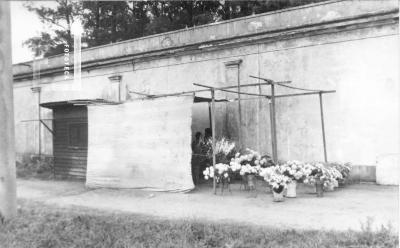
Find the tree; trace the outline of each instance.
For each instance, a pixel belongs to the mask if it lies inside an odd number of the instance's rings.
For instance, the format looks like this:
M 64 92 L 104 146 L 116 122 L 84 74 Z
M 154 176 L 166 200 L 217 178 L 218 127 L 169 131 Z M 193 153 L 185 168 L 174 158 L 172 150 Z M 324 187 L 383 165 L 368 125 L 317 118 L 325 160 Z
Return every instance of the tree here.
M 33 3 L 25 4 L 25 5 L 28 10 L 36 13 L 42 23 L 46 24 L 49 28 L 49 30 L 55 30 L 52 32 L 42 32 L 39 36 L 33 37 L 24 42 L 24 45 L 27 45 L 33 51 L 35 56 L 43 55 L 45 57 L 62 53 L 64 49 L 64 45 L 68 44 L 70 48 L 73 48 L 73 38 L 71 32 L 71 26 L 75 19 L 81 15 L 82 11 L 82 6 L 80 2 L 73 2 L 69 0 L 56 0 L 57 5 L 56 8 L 44 7 L 45 6 L 36 7 Z

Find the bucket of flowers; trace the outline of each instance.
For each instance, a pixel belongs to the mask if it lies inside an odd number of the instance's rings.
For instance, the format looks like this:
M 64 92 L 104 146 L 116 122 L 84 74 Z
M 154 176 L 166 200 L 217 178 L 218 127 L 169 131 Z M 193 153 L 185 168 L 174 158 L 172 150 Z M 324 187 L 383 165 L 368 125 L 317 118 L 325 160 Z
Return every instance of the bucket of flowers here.
M 287 190 L 286 197 L 293 198 L 297 197 L 296 196 L 297 184 L 298 182 L 302 182 L 305 178 L 307 174 L 307 172 L 305 169 L 304 163 L 294 160 L 290 161 L 287 161 L 286 163 L 279 165 L 280 169 L 283 172 L 281 173 L 291 179 L 291 181 L 287 186 Z
M 332 162 L 334 163 L 330 163 L 329 165 L 335 168 L 340 172 L 341 175 L 342 176 L 337 178 L 338 183 L 339 187 L 344 187 L 347 182 L 349 176 L 351 171 L 351 167 L 352 167 L 350 163 L 342 163 Z
M 343 179 L 343 177 L 339 170 L 330 164 L 327 164 L 326 166 L 327 172 L 328 182 L 325 186 L 324 184 L 324 190 L 327 191 L 334 191 L 334 188 L 339 186 L 338 181 Z
M 292 180 L 290 178 L 283 174 L 283 172 L 280 166 L 272 166 L 274 167 L 263 168 L 260 173 L 268 183 L 272 186 L 273 196 L 273 201 L 277 202 L 281 202 L 284 201 L 284 196 L 283 194 L 284 190 L 287 186 Z
M 223 192 L 224 188 L 228 188 L 229 192 L 230 190 L 230 186 L 229 186 L 231 178 L 232 171 L 229 165 L 223 163 L 219 163 L 215 165 L 215 171 L 213 166 L 210 166 L 206 168 L 203 172 L 204 178 L 207 180 L 215 177 L 216 183 L 220 185 L 221 185 L 221 193 Z
M 247 148 L 243 154 L 237 153 L 234 158 L 232 158 L 230 164 L 233 170 L 237 168 L 242 178 L 242 185 L 244 185 L 247 190 L 255 189 L 255 185 L 256 176 L 258 175 L 262 165 L 266 164 L 268 162 L 267 158 L 263 157 L 257 152 L 248 148 Z
M 308 174 L 304 180 L 304 183 L 315 185 L 317 196 L 318 197 L 323 197 L 324 188 L 327 188 L 330 184 L 334 183 L 333 178 L 330 171 L 329 170 L 324 164 L 320 163 L 317 163 L 313 164 L 306 164 L 305 166 L 309 173 Z

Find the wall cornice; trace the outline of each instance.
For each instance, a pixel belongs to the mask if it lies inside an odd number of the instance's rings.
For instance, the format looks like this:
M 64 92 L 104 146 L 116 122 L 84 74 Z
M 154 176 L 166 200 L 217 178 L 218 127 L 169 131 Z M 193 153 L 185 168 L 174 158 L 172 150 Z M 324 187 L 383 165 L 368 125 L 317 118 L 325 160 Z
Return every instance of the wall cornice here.
M 144 61 L 175 56 L 179 56 L 217 49 L 228 48 L 243 45 L 264 42 L 271 42 L 323 34 L 327 33 L 342 32 L 347 30 L 394 24 L 398 23 L 398 8 L 388 8 L 388 10 L 368 12 L 362 14 L 342 17 L 328 18 L 324 21 L 319 20 L 318 22 L 280 28 L 270 29 L 242 34 L 238 34 L 232 37 L 195 42 L 188 44 L 183 43 L 179 45 L 166 47 L 140 52 L 121 53 L 120 43 L 112 44 L 117 47 L 113 54 L 111 49 L 103 52 L 99 49 L 105 48 L 110 49 L 112 45 L 88 49 L 89 51 L 82 51 L 82 70 L 89 70 L 118 65 L 135 63 L 139 61 Z M 58 60 L 51 62 L 56 58 L 63 58 L 63 55 L 54 57 L 48 59 L 50 67 L 42 69 L 40 73 L 42 77 L 58 75 L 63 73 L 64 67 L 62 63 L 57 63 Z M 18 68 L 18 64 L 14 66 L 14 78 L 15 82 L 32 79 L 32 71 L 25 66 Z M 134 44 L 135 40 L 127 41 L 121 44 L 127 47 Z M 185 31 L 173 32 L 184 36 Z M 211 28 L 217 24 L 203 26 Z M 332 4 L 342 3 L 344 1 L 336 1 Z M 169 37 L 166 35 L 160 35 L 159 38 L 164 37 Z M 146 40 L 145 36 L 139 40 Z M 263 14 L 260 18 L 265 18 Z M 154 39 L 154 37 L 149 37 L 149 39 Z M 244 19 L 245 22 L 250 19 Z M 234 23 L 232 20 L 229 24 Z M 251 20 L 255 20 L 253 16 Z M 328 4 L 323 6 L 330 6 Z

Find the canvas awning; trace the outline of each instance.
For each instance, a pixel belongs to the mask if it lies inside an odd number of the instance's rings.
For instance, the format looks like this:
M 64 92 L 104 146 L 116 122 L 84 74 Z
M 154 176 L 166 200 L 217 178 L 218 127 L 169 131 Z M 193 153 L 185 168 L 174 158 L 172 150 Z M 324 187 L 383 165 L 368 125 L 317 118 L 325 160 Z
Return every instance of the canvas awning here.
M 118 105 L 88 105 L 88 155 L 86 185 L 93 188 L 98 187 L 125 188 L 145 188 L 150 190 L 180 192 L 188 191 L 194 188 L 191 174 L 191 132 L 193 95 L 152 99 L 128 102 Z

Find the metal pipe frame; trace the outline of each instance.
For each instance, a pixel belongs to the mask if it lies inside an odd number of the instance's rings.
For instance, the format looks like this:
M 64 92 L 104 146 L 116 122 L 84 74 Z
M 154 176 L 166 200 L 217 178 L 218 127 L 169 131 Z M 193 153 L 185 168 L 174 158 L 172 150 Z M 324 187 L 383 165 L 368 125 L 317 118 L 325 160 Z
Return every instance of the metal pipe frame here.
M 301 93 L 288 94 L 282 95 L 276 95 L 275 98 L 280 98 L 296 96 L 301 96 L 310 95 L 321 94 L 334 93 L 337 91 L 335 90 L 330 90 L 328 91 L 311 92 Z
M 211 99 L 212 97 L 211 106 L 211 115 L 212 141 L 212 160 L 214 173 L 213 182 L 213 189 L 215 195 L 216 193 L 216 167 L 215 169 L 216 163 L 216 159 L 215 148 L 216 144 L 215 133 L 215 92 L 213 88 L 211 88 Z
M 320 91 L 319 95 L 320 111 L 321 121 L 322 135 L 323 141 L 324 157 L 324 161 L 326 162 L 328 161 L 327 154 L 326 142 L 325 127 L 324 121 L 323 104 L 322 94 Z

